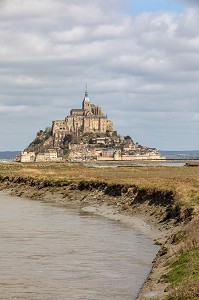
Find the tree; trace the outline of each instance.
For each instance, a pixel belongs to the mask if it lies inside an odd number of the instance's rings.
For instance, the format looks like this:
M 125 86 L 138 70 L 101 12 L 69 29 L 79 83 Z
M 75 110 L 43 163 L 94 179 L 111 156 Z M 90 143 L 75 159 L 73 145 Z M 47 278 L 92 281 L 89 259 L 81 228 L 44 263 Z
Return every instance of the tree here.
M 124 137 L 125 140 L 129 140 L 128 139 L 132 140 L 132 138 L 128 135 Z
M 71 134 L 67 134 L 67 136 L 66 134 L 63 141 L 65 145 L 65 143 L 70 143 L 72 140 L 72 135 Z

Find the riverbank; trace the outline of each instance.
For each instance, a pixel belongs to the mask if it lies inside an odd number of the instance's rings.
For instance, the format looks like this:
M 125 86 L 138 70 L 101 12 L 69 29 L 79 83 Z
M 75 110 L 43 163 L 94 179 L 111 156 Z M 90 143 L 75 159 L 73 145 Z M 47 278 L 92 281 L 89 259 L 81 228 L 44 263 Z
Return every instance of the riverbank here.
M 77 165 L 58 166 L 38 165 L 32 165 L 20 165 L 8 166 L 1 171 L 0 182 L 1 189 L 6 190 L 11 194 L 49 202 L 55 205 L 59 205 L 68 207 L 81 209 L 82 213 L 95 213 L 135 227 L 156 241 L 161 247 L 161 248 L 154 261 L 152 270 L 138 298 L 139 300 L 144 299 L 163 299 L 170 294 L 169 299 L 198 299 L 193 297 L 198 296 L 196 288 L 198 277 L 191 278 L 189 273 L 190 294 L 196 295 L 192 297 L 177 298 L 180 293 L 184 293 L 182 285 L 183 279 L 187 281 L 186 276 L 172 283 L 167 275 L 172 269 L 172 262 L 182 256 L 183 254 L 198 248 L 197 229 L 198 231 L 197 208 L 197 202 L 193 206 L 193 197 L 197 198 L 197 172 L 184 168 L 183 171 L 176 169 L 165 169 L 137 168 L 133 170 L 120 168 L 113 174 L 113 170 L 107 172 L 107 168 L 99 171 Z M 170 187 L 168 178 L 172 178 L 173 171 L 173 187 L 177 181 L 175 176 L 178 176 L 177 180 L 185 181 L 188 187 L 186 189 L 186 206 L 184 200 L 180 203 L 175 190 Z M 144 179 L 141 183 L 142 175 L 146 172 L 160 175 L 161 170 L 162 177 L 155 183 L 154 178 L 144 186 Z M 85 177 L 85 173 L 88 177 L 88 170 L 90 175 L 98 176 L 98 180 L 93 176 L 92 181 Z M 129 178 L 129 172 L 138 174 L 136 178 Z M 123 183 L 118 184 L 118 178 L 125 174 L 123 177 Z M 168 184 L 164 187 L 157 184 L 164 181 Z M 114 175 L 118 177 L 116 182 L 112 179 Z M 79 178 L 73 178 L 75 171 Z M 189 202 L 187 195 L 192 195 Z M 100 180 L 104 177 L 104 183 Z M 194 268 L 192 272 L 198 272 Z M 140 184 L 133 184 L 140 181 Z M 43 174 L 48 170 L 48 174 Z M 63 172 L 66 176 L 63 178 Z M 109 173 L 109 181 L 107 179 Z M 84 181 L 82 177 L 84 174 Z

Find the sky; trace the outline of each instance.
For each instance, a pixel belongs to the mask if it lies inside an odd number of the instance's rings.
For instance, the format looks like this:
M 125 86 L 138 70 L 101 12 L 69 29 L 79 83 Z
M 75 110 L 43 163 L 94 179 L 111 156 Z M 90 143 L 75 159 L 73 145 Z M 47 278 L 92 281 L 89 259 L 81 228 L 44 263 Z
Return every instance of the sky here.
M 155 147 L 160 150 L 194 150 L 199 149 L 199 38 L 199 0 L 68 0 L 0 0 L 0 151 L 13 150 L 23 150 L 33 139 L 38 131 L 52 125 L 52 120 L 62 120 L 67 116 L 72 108 L 80 108 L 84 96 L 87 81 L 90 102 L 101 106 L 103 110 L 114 123 L 114 128 L 120 135 L 130 135 L 134 141 L 146 146 Z

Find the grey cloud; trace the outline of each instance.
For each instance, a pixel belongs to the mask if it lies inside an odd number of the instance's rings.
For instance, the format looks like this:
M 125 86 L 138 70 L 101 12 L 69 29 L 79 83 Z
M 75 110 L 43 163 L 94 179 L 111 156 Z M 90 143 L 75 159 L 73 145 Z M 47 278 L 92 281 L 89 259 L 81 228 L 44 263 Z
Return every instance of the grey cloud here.
M 178 0 L 189 5 L 194 4 L 192 5 L 199 6 L 199 4 L 198 0 Z
M 164 138 L 159 138 L 160 133 L 165 131 L 169 121 L 168 132 L 173 133 L 180 123 L 186 133 L 186 127 L 190 129 L 194 121 L 194 126 L 198 129 L 197 85 L 199 78 L 199 37 L 196 29 L 199 25 L 197 14 L 193 9 L 185 11 L 181 14 L 142 14 L 142 16 L 133 17 L 121 11 L 120 0 L 102 0 L 68 1 L 56 0 L 34 1 L 34 5 L 30 7 L 28 0 L 20 0 L 25 4 L 20 6 L 18 0 L 4 2 L 0 12 L 0 82 L 1 124 L 11 119 L 16 122 L 15 126 L 21 128 L 25 124 L 24 143 L 21 138 L 15 149 L 25 147 L 28 140 L 34 135 L 36 131 L 51 124 L 52 119 L 63 119 L 72 107 L 79 108 L 84 94 L 85 81 L 88 82 L 91 101 L 102 106 L 104 110 L 115 123 L 118 132 L 135 136 L 137 140 L 139 135 L 151 145 L 159 147 L 165 143 Z M 183 148 L 185 138 L 178 141 Z M 167 146 L 172 148 L 175 138 Z M 192 140 L 192 148 L 197 144 L 196 140 Z M 193 133 L 189 137 L 195 136 L 195 127 Z
M 5 4 L 7 0 L 0 0 L 0 6 L 6 5 Z

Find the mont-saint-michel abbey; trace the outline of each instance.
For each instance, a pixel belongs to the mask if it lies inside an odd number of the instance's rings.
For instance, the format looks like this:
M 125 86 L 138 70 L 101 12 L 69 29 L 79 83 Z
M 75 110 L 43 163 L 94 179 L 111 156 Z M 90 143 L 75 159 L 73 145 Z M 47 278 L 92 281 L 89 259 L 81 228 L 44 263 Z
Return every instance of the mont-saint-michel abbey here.
M 88 95 L 88 91 L 86 86 L 85 95 L 83 99 L 81 108 L 72 108 L 69 115 L 62 120 L 56 120 L 52 121 L 52 126 L 38 132 L 35 139 L 30 144 L 21 154 L 20 159 L 21 162 L 53 162 L 51 161 L 58 162 L 66 160 L 71 161 L 120 161 L 143 160 L 162 159 L 156 148 L 151 148 L 134 143 L 133 139 L 129 135 L 125 136 L 119 135 L 114 129 L 113 122 L 109 120 L 107 114 L 103 113 L 102 108 L 91 103 Z
M 54 147 L 58 147 L 63 140 L 66 134 L 75 134 L 77 138 L 80 133 L 91 133 L 96 132 L 100 133 L 113 132 L 113 123 L 108 119 L 107 115 L 105 116 L 102 111 L 100 107 L 90 103 L 88 96 L 88 92 L 86 87 L 85 96 L 83 100 L 81 109 L 73 109 L 70 111 L 70 115 L 65 118 L 65 120 L 57 120 L 53 121 L 52 128 L 52 132 L 54 144 Z

